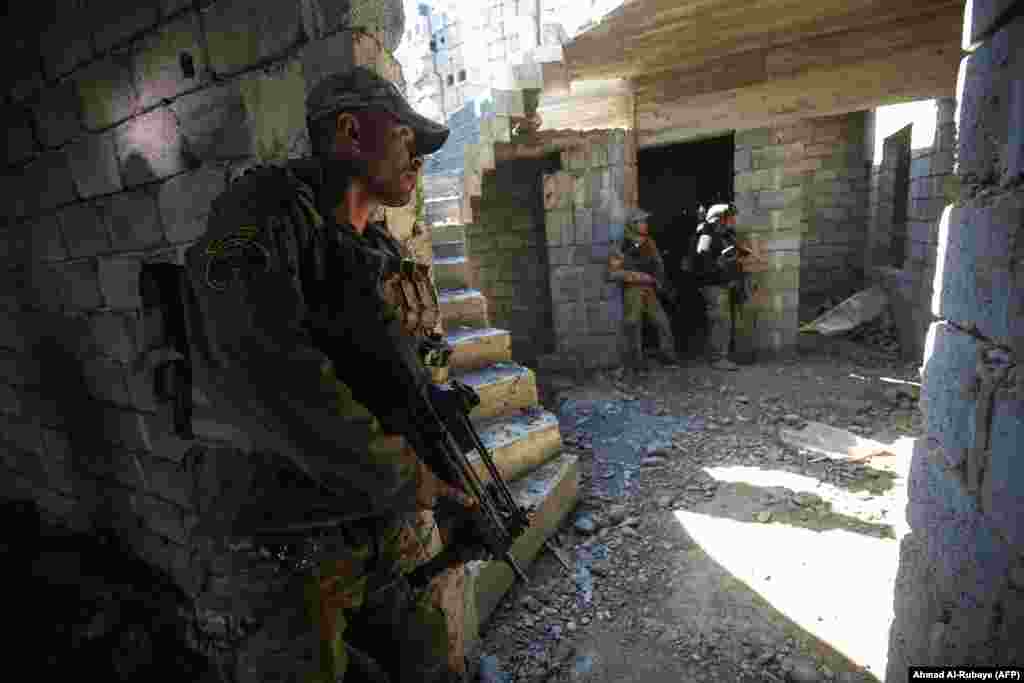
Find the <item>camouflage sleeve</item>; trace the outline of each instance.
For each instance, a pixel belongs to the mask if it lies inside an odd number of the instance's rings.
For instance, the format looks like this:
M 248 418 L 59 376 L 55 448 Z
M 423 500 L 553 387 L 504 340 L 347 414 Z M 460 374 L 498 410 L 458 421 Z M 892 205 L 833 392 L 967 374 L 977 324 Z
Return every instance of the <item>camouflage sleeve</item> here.
M 405 462 L 378 451 L 378 436 L 366 414 L 339 415 L 337 395 L 322 378 L 327 355 L 314 342 L 309 331 L 309 312 L 302 284 L 304 257 L 313 232 L 300 214 L 266 216 L 249 203 L 215 203 L 205 237 L 188 251 L 187 265 L 210 359 L 211 375 L 221 394 L 267 433 L 279 435 L 284 443 L 296 446 L 290 454 L 302 468 L 340 496 L 353 514 L 362 516 L 409 512 L 415 508 L 416 469 L 414 461 Z M 358 362 L 356 350 L 348 360 Z M 338 350 L 334 359 L 347 356 Z

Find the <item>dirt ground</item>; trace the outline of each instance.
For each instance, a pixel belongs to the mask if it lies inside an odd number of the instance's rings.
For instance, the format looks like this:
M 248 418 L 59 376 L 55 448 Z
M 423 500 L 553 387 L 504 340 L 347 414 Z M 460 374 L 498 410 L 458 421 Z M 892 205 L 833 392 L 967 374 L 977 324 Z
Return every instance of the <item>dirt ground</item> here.
M 598 373 L 578 383 L 556 376 L 539 377 L 545 405 L 559 415 L 565 449 L 581 456 L 580 504 L 554 539 L 571 565 L 570 573 L 547 551 L 530 568 L 530 585 L 513 587 L 482 632 L 482 681 L 617 681 L 654 683 L 688 681 L 874 681 L 884 674 L 899 539 L 904 532 L 905 480 L 912 440 L 922 429 L 916 399 L 917 365 L 898 361 L 891 353 L 843 340 L 819 340 L 790 359 L 758 362 L 734 372 L 713 371 L 701 363 L 656 368 L 636 381 L 623 381 L 620 372 Z M 891 444 L 889 454 L 856 463 L 792 447 L 779 440 L 780 428 L 799 429 L 810 419 Z

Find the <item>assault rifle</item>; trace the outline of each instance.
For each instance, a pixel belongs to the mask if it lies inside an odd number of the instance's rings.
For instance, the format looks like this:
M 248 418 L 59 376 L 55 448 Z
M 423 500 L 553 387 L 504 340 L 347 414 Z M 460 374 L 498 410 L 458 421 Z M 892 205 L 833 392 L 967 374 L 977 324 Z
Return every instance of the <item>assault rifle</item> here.
M 520 581 L 527 583 L 528 579 L 511 552 L 511 547 L 530 525 L 529 513 L 517 504 L 487 449 L 469 419 L 469 412 L 480 403 L 479 395 L 466 384 L 453 379 L 448 388 L 434 387 L 430 389 L 429 412 L 439 420 L 414 438 L 416 452 L 439 478 L 467 493 L 478 503 L 470 511 L 453 502 L 443 500 L 436 509 L 440 524 L 446 524 L 452 533 L 446 549 L 407 576 L 413 587 L 425 585 L 433 576 L 450 567 L 472 558 L 478 548 L 485 548 L 493 557 L 505 560 Z M 486 483 L 480 478 L 466 454 L 467 450 L 475 450 L 490 477 Z

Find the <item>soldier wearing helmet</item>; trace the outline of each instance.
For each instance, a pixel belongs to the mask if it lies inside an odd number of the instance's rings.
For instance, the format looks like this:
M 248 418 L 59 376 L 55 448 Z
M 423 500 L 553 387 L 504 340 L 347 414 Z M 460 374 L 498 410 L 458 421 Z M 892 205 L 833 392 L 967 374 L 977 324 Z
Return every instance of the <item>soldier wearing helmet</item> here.
M 658 349 L 654 352 L 655 357 L 667 364 L 676 364 L 675 343 L 668 317 L 657 296 L 659 289 L 666 287 L 664 263 L 653 240 L 650 236 L 647 220 L 651 214 L 641 209 L 635 209 L 629 214 L 622 243 L 613 246 L 609 255 L 607 279 L 621 284 L 623 291 L 623 330 L 626 348 L 625 366 L 632 372 L 647 368 L 642 346 L 644 322 L 648 322 L 655 327 L 658 337 Z
M 734 291 L 742 282 L 739 248 L 736 241 L 736 209 L 732 204 L 721 203 L 710 206 L 697 229 L 694 249 L 691 259 L 692 269 L 704 298 L 709 327 L 708 342 L 709 361 L 712 368 L 733 372 L 739 368 L 729 357 L 733 326 L 734 306 L 737 298 Z

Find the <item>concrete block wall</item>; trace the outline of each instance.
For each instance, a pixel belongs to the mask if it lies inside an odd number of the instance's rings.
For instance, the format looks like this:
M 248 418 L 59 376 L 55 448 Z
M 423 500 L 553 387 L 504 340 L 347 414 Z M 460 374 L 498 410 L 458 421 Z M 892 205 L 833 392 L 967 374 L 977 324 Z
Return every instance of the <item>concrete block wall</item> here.
M 561 151 L 561 170 L 544 177 L 545 228 L 555 337 L 554 353 L 545 361 L 553 367 L 576 370 L 617 365 L 621 354 L 622 295 L 620 286 L 605 281 L 609 248 L 622 239 L 626 212 L 637 205 L 636 153 L 633 135 L 626 130 L 584 132 L 577 143 Z
M 896 169 L 887 157 L 872 170 L 872 217 L 870 242 L 876 247 L 870 247 L 865 255 L 868 279 L 885 287 L 890 300 L 897 326 L 902 354 L 908 358 L 921 357 L 929 324 L 933 321 L 931 307 L 940 222 L 944 205 L 957 194 L 958 181 L 953 172 L 956 152 L 955 97 L 936 99 L 936 131 L 932 146 L 909 151 L 909 169 L 899 171 L 908 173 L 909 181 L 905 200 L 907 211 L 902 262 L 893 262 L 887 249 L 893 226 L 885 221 L 887 209 L 894 203 L 891 195 Z
M 909 211 L 912 125 L 909 125 L 887 138 L 883 145 L 883 158 L 872 168 L 869 210 L 870 216 L 867 245 L 865 251 L 865 267 L 885 266 L 901 268 L 907 254 L 907 216 Z
M 370 65 L 398 83 L 402 74 L 390 54 L 403 30 L 399 1 L 257 3 L 251 0 L 147 2 L 103 4 L 101 8 L 75 3 L 13 8 L 5 26 L 8 55 L 2 107 L 8 124 L 7 154 L 2 178 L 0 252 L 0 497 L 34 500 L 53 521 L 79 529 L 111 528 L 142 557 L 168 574 L 197 601 L 218 578 L 213 556 L 198 547 L 197 525 L 230 487 L 243 484 L 250 470 L 245 436 L 217 423 L 200 424 L 200 439 L 191 443 L 173 436 L 169 405 L 157 401 L 145 354 L 153 346 L 154 312 L 143 309 L 139 278 L 146 263 L 181 262 L 183 252 L 203 231 L 211 202 L 237 173 L 252 164 L 301 155 L 308 151 L 303 97 L 320 78 L 356 63 Z M 412 237 L 414 207 L 390 212 L 387 219 L 400 237 Z
M 964 41 L 972 49 L 961 61 L 956 121 L 958 131 L 956 176 L 961 185 L 954 201 L 945 205 L 937 230 L 932 317 L 923 356 L 921 393 L 927 433 L 919 442 L 910 470 L 908 515 L 911 531 L 902 541 L 891 632 L 887 681 L 904 680 L 907 665 L 1023 664 L 1024 650 L 1020 635 L 1024 622 L 1024 375 L 1024 196 L 1020 150 L 1024 98 L 1019 97 L 1024 69 L 1018 47 L 1024 40 L 1022 3 L 975 1 L 965 14 Z
M 436 175 L 447 175 L 460 172 L 464 165 L 464 150 L 466 145 L 479 143 L 481 131 L 481 113 L 480 108 L 475 101 L 470 101 L 449 115 L 447 123 L 450 129 L 449 137 L 444 147 L 429 158 L 424 167 L 424 174 L 428 177 Z M 428 192 L 428 198 L 432 195 Z
M 499 164 L 494 172 L 484 173 L 479 222 L 466 226 L 467 253 L 471 255 L 471 276 L 474 283 L 487 298 L 491 325 L 511 331 L 512 357 L 518 362 L 535 366 L 539 356 L 550 352 L 553 346 L 552 297 L 548 280 L 548 255 L 545 245 L 545 221 L 541 182 L 542 174 L 557 165 L 557 158 L 516 160 Z
M 738 229 L 741 240 L 758 256 L 751 269 L 755 292 L 737 325 L 738 352 L 780 352 L 795 344 L 802 303 L 854 287 L 862 277 L 860 259 L 864 244 L 868 182 L 864 152 L 867 117 L 862 113 L 806 120 L 787 127 L 736 132 L 734 199 L 739 212 Z

